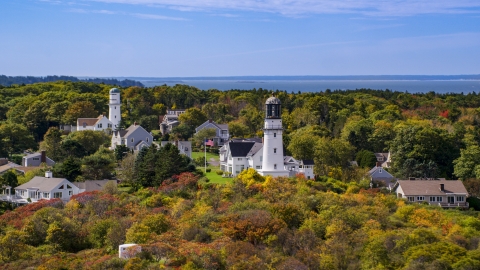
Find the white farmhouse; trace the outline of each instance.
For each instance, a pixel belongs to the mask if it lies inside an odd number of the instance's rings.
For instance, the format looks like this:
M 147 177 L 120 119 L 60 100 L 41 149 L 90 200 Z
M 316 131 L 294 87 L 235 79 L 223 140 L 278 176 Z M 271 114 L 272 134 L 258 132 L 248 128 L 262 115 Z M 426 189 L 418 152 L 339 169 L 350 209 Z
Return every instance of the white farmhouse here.
M 112 123 L 108 118 L 103 115 L 98 116 L 100 117 L 94 118 L 78 118 L 77 121 L 77 131 L 91 130 L 96 131 L 102 131 L 106 129 L 112 129 L 113 124 Z

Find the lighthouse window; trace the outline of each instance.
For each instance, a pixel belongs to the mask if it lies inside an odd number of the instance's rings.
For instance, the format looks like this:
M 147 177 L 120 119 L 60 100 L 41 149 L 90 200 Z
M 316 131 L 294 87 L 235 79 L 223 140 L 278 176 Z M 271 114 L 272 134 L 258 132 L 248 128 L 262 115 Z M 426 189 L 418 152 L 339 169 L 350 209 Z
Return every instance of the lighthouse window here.
M 116 109 L 116 105 L 114 108 Z
M 277 152 L 277 148 L 276 148 L 273 149 L 275 154 Z
M 274 169 L 277 169 L 277 164 L 274 164 Z
M 276 137 L 276 133 L 274 133 L 274 137 Z

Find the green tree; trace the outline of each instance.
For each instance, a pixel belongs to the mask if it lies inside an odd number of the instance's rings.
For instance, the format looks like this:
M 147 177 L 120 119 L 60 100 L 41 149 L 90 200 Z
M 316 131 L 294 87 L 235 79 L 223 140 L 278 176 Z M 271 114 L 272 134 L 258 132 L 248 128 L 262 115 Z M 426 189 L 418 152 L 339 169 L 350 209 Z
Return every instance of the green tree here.
M 82 174 L 81 167 L 81 162 L 77 159 L 73 157 L 67 157 L 62 163 L 58 163 L 53 167 L 53 171 L 55 175 L 58 175 L 64 177 L 68 180 L 73 181 L 75 181 L 76 178 Z
M 216 129 L 214 128 L 205 128 L 201 130 L 200 130 L 196 133 L 195 133 L 193 137 L 193 141 L 195 144 L 195 145 L 199 146 L 204 144 L 205 139 L 211 139 L 215 137 L 216 137 Z
M 95 106 L 92 102 L 88 101 L 80 101 L 70 105 L 66 111 L 63 117 L 63 122 L 66 124 L 76 124 L 76 122 L 78 118 L 93 118 L 98 117 L 99 113 L 95 110 Z
M 314 158 L 315 152 L 315 146 L 320 137 L 314 134 L 312 125 L 302 128 L 295 131 L 290 134 L 291 139 L 289 144 L 287 148 L 292 154 L 295 159 L 306 160 L 310 160 Z
M 206 115 L 199 109 L 194 107 L 187 109 L 184 113 L 179 116 L 179 121 L 183 124 L 185 124 L 194 128 L 198 127 L 200 125 L 206 121 L 207 119 Z
M 249 134 L 248 127 L 247 127 L 243 124 L 237 121 L 233 121 L 228 123 L 229 131 L 230 136 L 234 138 L 243 138 L 247 136 Z
M 114 156 L 113 152 L 105 148 L 101 147 L 97 152 L 92 155 L 84 157 L 81 162 L 82 163 L 81 167 L 82 175 L 85 179 L 99 180 L 104 179 L 110 179 L 112 176 L 115 167 Z
M 0 139 L 6 152 L 10 155 L 16 153 L 20 153 L 27 149 L 33 149 L 38 148 L 32 135 L 24 125 L 15 123 L 6 122 L 0 125 Z
M 349 166 L 353 156 L 353 152 L 355 148 L 346 141 L 339 139 L 335 138 L 331 139 L 327 138 L 320 138 L 317 142 L 315 148 L 315 157 L 314 155 L 315 166 L 314 170 L 317 175 L 328 175 L 332 168 L 340 167 L 345 168 Z
M 2 175 L 0 177 L 0 185 L 6 185 L 11 187 L 14 188 L 18 186 L 18 182 L 17 175 L 13 169 L 9 170 Z
M 85 130 L 81 132 L 74 132 L 69 134 L 64 140 L 73 140 L 77 142 L 84 147 L 87 155 L 90 155 L 96 152 L 102 145 L 108 147 L 111 141 L 111 137 L 106 134 L 106 133 L 102 131 Z
M 355 161 L 356 160 L 358 165 L 363 168 L 371 168 L 376 165 L 377 159 L 374 153 L 370 151 L 366 150 L 360 150 L 356 155 Z
M 453 161 L 454 165 L 454 175 L 463 180 L 470 178 L 480 178 L 480 146 L 476 144 L 472 144 L 463 149 L 460 150 L 460 157 Z M 478 175 L 476 174 L 477 170 L 479 173 Z
M 46 155 L 51 158 L 55 161 L 58 162 L 62 160 L 61 147 L 62 138 L 62 134 L 60 130 L 56 127 L 50 127 L 44 136 L 44 139 L 42 143 L 41 141 L 40 147 L 41 149 L 46 151 Z

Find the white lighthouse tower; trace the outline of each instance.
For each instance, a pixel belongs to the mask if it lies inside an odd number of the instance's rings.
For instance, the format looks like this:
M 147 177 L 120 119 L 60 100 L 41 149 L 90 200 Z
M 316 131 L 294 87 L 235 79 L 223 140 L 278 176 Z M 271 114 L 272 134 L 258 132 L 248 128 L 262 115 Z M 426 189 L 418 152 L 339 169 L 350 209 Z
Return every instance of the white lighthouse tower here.
M 112 128 L 113 130 L 117 130 L 120 122 L 121 120 L 121 112 L 120 108 L 121 106 L 120 94 L 120 90 L 116 88 L 112 88 L 110 91 L 109 108 L 109 119 L 112 123 Z
M 264 176 L 269 175 L 274 177 L 283 176 L 289 177 L 289 172 L 284 169 L 283 143 L 282 136 L 283 131 L 281 115 L 281 104 L 280 100 L 272 95 L 272 97 L 268 98 L 265 104 L 266 112 L 263 131 L 264 131 L 263 154 L 262 169 L 259 173 Z

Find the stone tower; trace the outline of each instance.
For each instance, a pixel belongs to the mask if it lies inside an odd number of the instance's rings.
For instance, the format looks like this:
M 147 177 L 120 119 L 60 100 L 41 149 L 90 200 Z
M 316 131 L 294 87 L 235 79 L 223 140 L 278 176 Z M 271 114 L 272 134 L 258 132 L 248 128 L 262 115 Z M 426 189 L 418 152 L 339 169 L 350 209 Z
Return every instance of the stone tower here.
M 284 169 L 284 162 L 282 133 L 283 133 L 281 114 L 281 104 L 280 100 L 272 95 L 272 97 L 268 98 L 265 104 L 266 113 L 265 114 L 264 126 L 263 155 L 262 168 L 259 173 L 264 176 L 269 175 L 274 177 L 283 176 L 289 176 L 289 172 Z
M 121 120 L 121 108 L 120 110 L 121 105 L 120 94 L 120 90 L 116 88 L 112 88 L 110 91 L 109 108 L 109 119 L 112 123 L 113 124 L 112 129 L 116 131 Z

